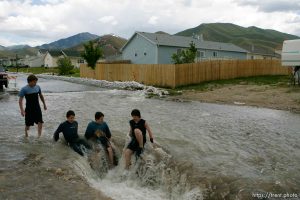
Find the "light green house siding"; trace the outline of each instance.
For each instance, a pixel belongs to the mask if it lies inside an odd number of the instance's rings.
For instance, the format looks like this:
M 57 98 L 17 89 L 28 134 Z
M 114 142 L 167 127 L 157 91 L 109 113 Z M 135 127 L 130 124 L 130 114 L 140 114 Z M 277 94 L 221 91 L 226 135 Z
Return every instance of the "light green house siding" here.
M 157 56 L 156 45 L 152 43 L 138 34 L 137 33 L 131 41 L 126 47 L 123 51 L 122 54 L 124 60 L 131 60 L 131 63 L 136 64 L 157 64 Z
M 217 50 L 216 50 L 198 49 L 199 52 L 203 52 L 204 56 L 202 57 L 201 57 L 198 52 L 198 58 L 197 56 L 195 61 L 207 60 L 220 59 L 226 59 L 226 60 L 230 59 L 234 59 L 243 60 L 247 59 L 247 54 L 242 52 L 219 51 Z M 158 52 L 158 63 L 161 64 L 168 64 L 173 63 L 173 62 L 171 58 L 174 53 L 177 53 L 177 49 L 182 49 L 183 50 L 187 48 L 174 47 L 160 46 L 159 45 Z M 214 54 L 216 54 L 216 57 L 214 57 Z
M 192 38 L 176 36 L 157 34 L 140 32 L 136 32 L 125 45 L 122 49 L 122 56 L 124 60 L 131 60 L 131 63 L 136 64 L 169 64 L 173 63 L 172 59 L 172 55 L 177 53 L 179 49 L 183 50 L 188 48 L 191 40 L 195 43 L 198 50 L 199 51 L 197 55 L 198 56 L 195 61 L 207 60 L 226 59 L 235 59 L 243 60 L 247 59 L 247 51 L 229 43 L 221 43 L 206 41 L 200 41 Z

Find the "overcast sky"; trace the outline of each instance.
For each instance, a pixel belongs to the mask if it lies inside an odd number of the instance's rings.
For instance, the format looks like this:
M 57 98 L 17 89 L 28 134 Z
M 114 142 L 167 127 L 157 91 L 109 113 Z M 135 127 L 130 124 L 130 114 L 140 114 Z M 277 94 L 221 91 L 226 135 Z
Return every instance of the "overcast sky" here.
M 220 22 L 233 23 L 244 27 L 255 26 L 266 29 L 272 29 L 300 36 L 300 0 L 134 0 L 23 0 L 0 0 L 0 45 L 5 46 L 20 44 L 27 44 L 34 46 L 52 42 L 57 40 L 71 36 L 81 32 L 89 32 L 94 34 L 101 35 L 112 33 L 128 39 L 135 31 L 142 31 L 149 32 L 164 31 L 173 34 L 186 29 L 195 27 L 203 23 L 211 23 Z

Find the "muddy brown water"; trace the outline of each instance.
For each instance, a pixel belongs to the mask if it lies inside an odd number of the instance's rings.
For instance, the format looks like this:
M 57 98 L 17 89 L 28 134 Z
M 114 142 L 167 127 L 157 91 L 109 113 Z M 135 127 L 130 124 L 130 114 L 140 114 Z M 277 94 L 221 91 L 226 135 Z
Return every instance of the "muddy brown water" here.
M 242 106 L 234 106 L 209 104 L 190 101 L 186 102 L 177 102 L 160 99 L 149 99 L 145 97 L 142 91 L 130 91 L 110 89 L 104 89 L 55 80 L 46 80 L 40 79 L 38 83 L 42 89 L 49 109 L 43 113 L 45 123 L 42 138 L 36 139 L 36 127 L 30 129 L 30 138 L 24 139 L 23 133 L 24 119 L 20 116 L 17 102 L 18 98 L 16 94 L 6 94 L 0 100 L 0 147 L 1 151 L 0 156 L 0 183 L 1 199 L 51 199 L 55 196 L 59 199 L 185 199 L 251 199 L 258 194 L 300 194 L 300 141 L 299 137 L 300 129 L 300 115 L 283 111 Z M 102 169 L 101 159 L 95 161 L 96 167 L 94 171 L 90 166 L 88 156 L 80 157 L 61 142 L 56 143 L 52 142 L 52 135 L 61 121 L 65 120 L 65 112 L 70 109 L 74 110 L 79 124 L 79 132 L 82 136 L 89 121 L 93 119 L 94 111 L 102 111 L 113 133 L 115 145 L 119 152 L 120 160 L 120 165 L 112 170 L 107 171 Z M 124 173 L 121 154 L 129 128 L 130 113 L 133 108 L 141 109 L 142 117 L 147 120 L 153 131 L 157 145 L 147 145 L 143 160 L 137 160 L 133 157 L 132 169 Z M 20 87 L 25 84 L 25 76 L 19 76 L 16 85 Z

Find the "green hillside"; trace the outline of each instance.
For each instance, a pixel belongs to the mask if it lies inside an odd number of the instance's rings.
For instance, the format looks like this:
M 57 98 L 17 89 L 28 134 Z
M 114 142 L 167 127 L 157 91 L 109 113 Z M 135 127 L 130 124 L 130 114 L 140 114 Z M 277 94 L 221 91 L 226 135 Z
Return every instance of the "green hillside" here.
M 184 36 L 203 35 L 203 40 L 222 42 L 228 43 L 232 43 L 245 49 L 251 51 L 253 45 L 256 52 L 262 52 L 269 53 L 274 52 L 274 49 L 281 49 L 282 44 L 284 40 L 289 39 L 299 39 L 300 37 L 294 35 L 288 34 L 273 30 L 267 29 L 263 29 L 253 26 L 247 28 L 233 24 L 229 23 L 212 23 L 208 24 L 202 24 L 194 28 L 188 29 L 181 32 L 175 34 L 175 35 Z
M 10 50 L 4 50 L 0 51 L 0 58 L 2 57 L 6 57 L 13 58 L 17 55 L 16 54 L 21 58 L 26 56 L 27 55 L 32 56 L 37 54 L 38 50 L 37 48 L 32 47 L 28 47 L 26 48 Z

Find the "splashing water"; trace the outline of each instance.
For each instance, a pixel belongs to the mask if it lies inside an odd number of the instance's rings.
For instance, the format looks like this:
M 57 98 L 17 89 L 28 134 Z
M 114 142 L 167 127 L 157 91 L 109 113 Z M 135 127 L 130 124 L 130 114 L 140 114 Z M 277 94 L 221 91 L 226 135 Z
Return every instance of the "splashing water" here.
M 169 154 L 160 147 L 154 148 L 151 144 L 146 144 L 144 152 L 140 158 L 135 158 L 134 154 L 132 157 L 133 164 L 129 170 L 124 170 L 125 167 L 123 157 L 120 162 L 120 165 L 111 170 L 108 170 L 108 161 L 103 149 L 98 153 L 93 153 L 88 156 L 89 163 L 92 167 L 90 168 L 85 160 L 78 160 L 74 166 L 77 172 L 83 175 L 93 187 L 102 191 L 107 195 L 115 199 L 136 199 L 140 198 L 145 199 L 178 199 L 197 200 L 203 199 L 203 195 L 199 187 L 192 188 L 192 186 L 188 184 L 188 178 L 186 173 L 181 173 L 177 167 L 175 162 L 170 154 Z M 156 144 L 155 146 L 160 146 Z

